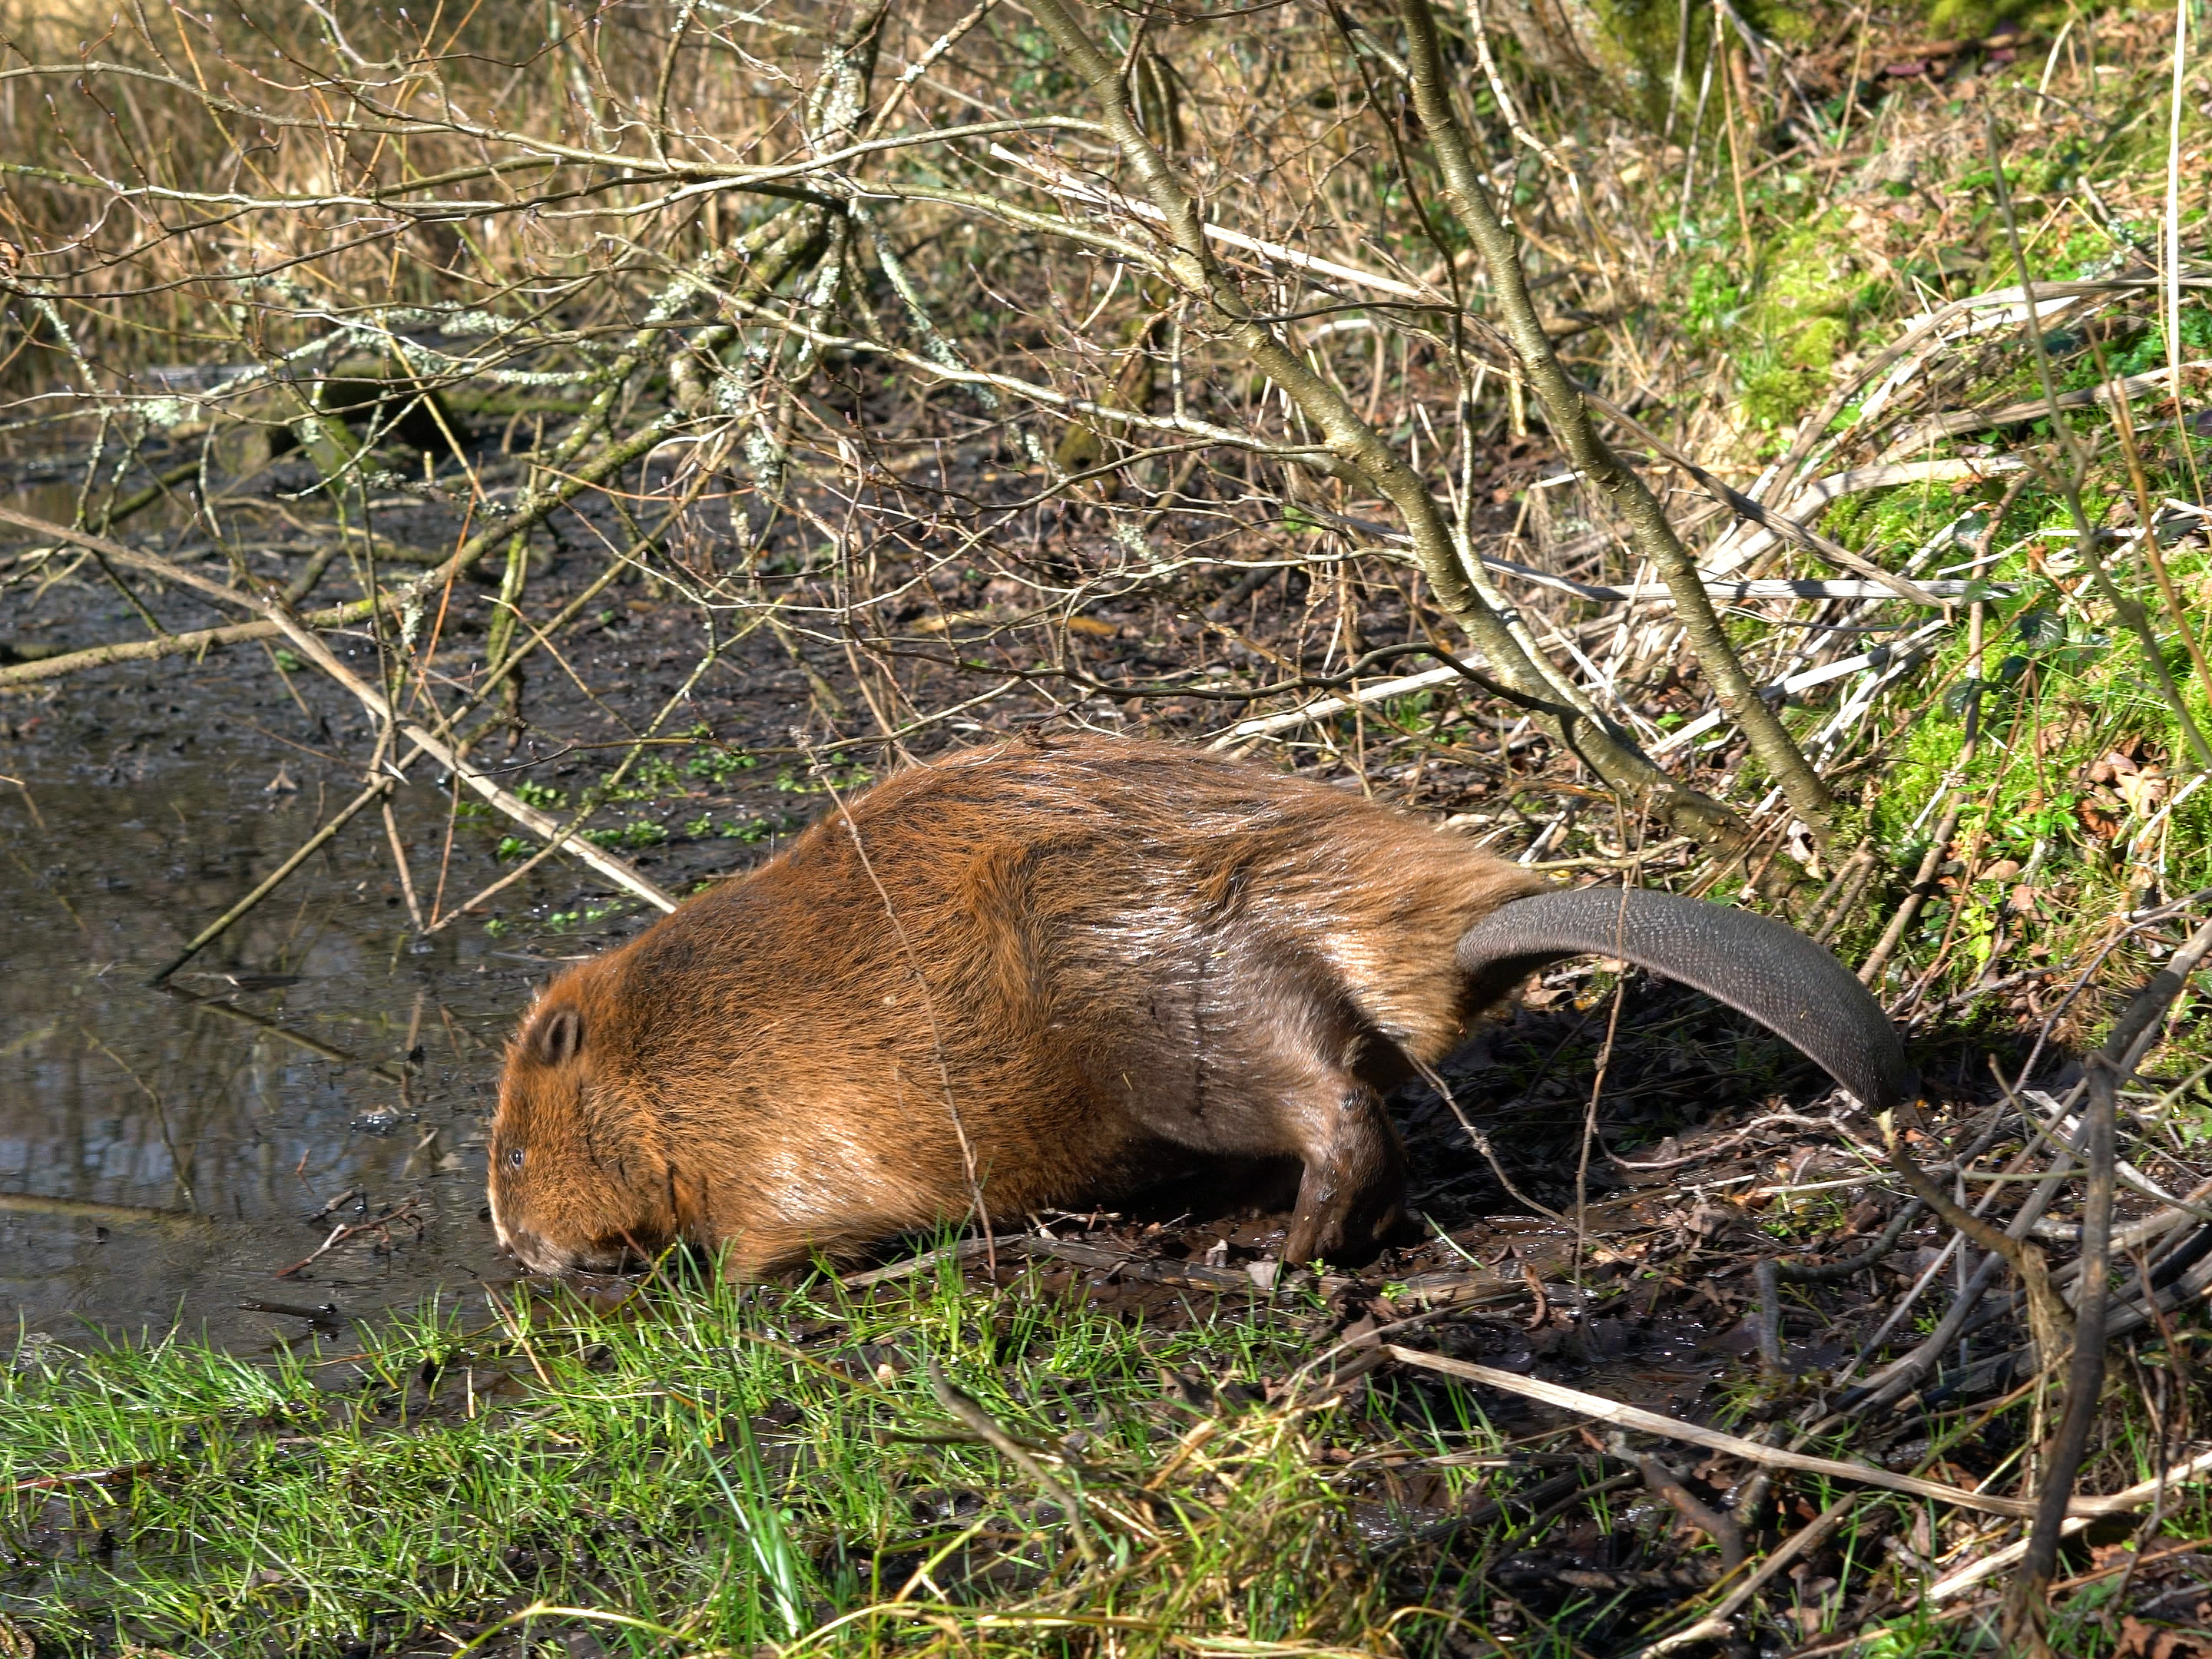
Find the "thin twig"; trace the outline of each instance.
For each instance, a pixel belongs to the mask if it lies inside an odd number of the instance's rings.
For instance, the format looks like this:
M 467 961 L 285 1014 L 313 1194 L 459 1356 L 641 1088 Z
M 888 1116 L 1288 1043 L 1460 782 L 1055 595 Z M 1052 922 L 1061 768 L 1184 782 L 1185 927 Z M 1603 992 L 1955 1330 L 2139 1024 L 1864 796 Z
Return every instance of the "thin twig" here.
M 1797 1470 L 1907 1493 L 1956 1507 L 2023 1518 L 2035 1512 L 2033 1502 L 1949 1486 L 1867 1465 L 1795 1453 L 1532 1377 L 1389 1344 L 1382 1351 L 1399 1361 L 1529 1399 L 1637 1432 L 1650 1433 L 1727 1453 L 1762 1467 Z M 2069 1512 L 2099 1514 L 2109 1499 L 2079 1499 Z
M 1089 1535 L 1083 1507 L 1075 1492 L 1055 1479 L 975 1401 L 951 1382 L 937 1360 L 931 1358 L 926 1366 L 933 1390 L 941 1406 L 1028 1475 L 1049 1497 L 1059 1504 L 1066 1517 L 1075 1547 L 1086 1563 L 1094 1564 L 1100 1559 L 1096 1546 Z
M 388 775 L 376 778 L 361 793 L 322 825 L 273 872 L 187 943 L 181 951 L 144 981 L 149 987 L 159 987 L 204 949 L 246 915 L 343 829 L 355 816 L 388 794 L 395 781 Z

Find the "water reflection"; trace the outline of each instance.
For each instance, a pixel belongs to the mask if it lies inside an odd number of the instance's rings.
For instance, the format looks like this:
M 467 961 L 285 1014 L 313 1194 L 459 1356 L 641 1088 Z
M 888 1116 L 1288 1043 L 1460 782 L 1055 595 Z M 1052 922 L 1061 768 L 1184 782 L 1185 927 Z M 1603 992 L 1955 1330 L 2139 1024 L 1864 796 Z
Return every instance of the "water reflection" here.
M 247 1346 L 307 1328 L 299 1317 L 241 1311 L 240 1303 L 336 1304 L 349 1316 L 415 1300 L 434 1285 L 507 1276 L 483 1220 L 481 1127 L 495 1085 L 499 1044 L 532 986 L 554 967 L 466 925 L 413 940 L 379 820 L 367 814 L 160 991 L 145 977 L 285 857 L 359 784 L 343 765 L 268 738 L 324 748 L 344 712 L 243 696 L 234 684 L 213 698 L 212 663 L 192 682 L 73 681 L 44 701 L 0 704 L 0 770 L 28 787 L 0 786 L 0 1302 L 25 1328 L 76 1340 L 88 1324 L 111 1332 L 185 1328 Z M 418 883 L 465 894 L 496 874 L 483 834 L 464 824 L 448 850 L 446 807 L 427 776 L 394 802 Z M 345 1224 L 412 1200 L 421 1224 L 363 1232 L 289 1280 L 272 1277 Z M 268 792 L 278 753 L 297 790 Z

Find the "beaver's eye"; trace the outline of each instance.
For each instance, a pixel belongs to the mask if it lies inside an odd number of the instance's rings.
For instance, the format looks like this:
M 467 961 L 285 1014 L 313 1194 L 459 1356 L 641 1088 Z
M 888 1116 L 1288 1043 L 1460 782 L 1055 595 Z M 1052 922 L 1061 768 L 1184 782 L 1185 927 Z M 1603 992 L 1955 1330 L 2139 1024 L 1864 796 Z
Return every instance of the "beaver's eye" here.
M 523 1166 L 525 1160 L 525 1149 L 517 1146 L 507 1153 L 507 1162 L 511 1169 L 519 1170 Z

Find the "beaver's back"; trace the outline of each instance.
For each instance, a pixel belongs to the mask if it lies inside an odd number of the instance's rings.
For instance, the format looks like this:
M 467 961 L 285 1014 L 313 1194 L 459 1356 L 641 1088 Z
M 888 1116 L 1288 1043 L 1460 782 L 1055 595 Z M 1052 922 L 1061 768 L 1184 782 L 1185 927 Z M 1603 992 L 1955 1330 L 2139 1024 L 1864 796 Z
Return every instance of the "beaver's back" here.
M 1370 1026 L 1427 1059 L 1457 1036 L 1468 1015 L 1452 952 L 1465 929 L 1503 902 L 1540 888 L 1539 880 L 1410 817 L 1312 781 L 1163 744 L 1091 737 L 1009 745 L 902 771 L 825 817 L 762 869 L 688 904 L 625 948 L 625 981 L 663 1058 L 694 1047 L 720 1056 L 734 1041 L 755 1051 L 794 1028 L 841 1020 L 844 1041 L 906 1049 L 918 1037 L 972 1065 L 1018 1036 L 1079 1041 L 1179 1000 L 1215 1034 L 1269 1012 L 1235 999 L 1235 978 L 1255 955 L 1297 957 L 1328 973 Z

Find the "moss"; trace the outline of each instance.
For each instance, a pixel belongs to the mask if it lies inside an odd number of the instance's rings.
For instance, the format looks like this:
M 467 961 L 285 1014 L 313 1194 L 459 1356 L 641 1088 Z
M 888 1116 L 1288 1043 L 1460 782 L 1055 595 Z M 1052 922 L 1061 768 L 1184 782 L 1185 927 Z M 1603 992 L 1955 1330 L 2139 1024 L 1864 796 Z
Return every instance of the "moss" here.
M 1522 0 L 1520 16 L 1511 18 L 1514 31 L 1550 75 L 1572 74 L 1576 58 L 1594 72 L 1592 90 L 1620 112 L 1656 125 L 1666 118 L 1677 58 L 1686 65 L 1686 87 L 1675 89 L 1677 98 L 1695 101 L 1697 75 L 1711 31 L 1712 9 L 1703 3 L 1688 7 L 1688 50 L 1678 51 L 1685 10 L 1677 0 L 1548 0 L 1538 6 Z M 2056 30 L 2069 9 L 2057 0 L 1927 0 L 1926 30 L 1936 37 L 1984 37 L 2006 22 L 2031 32 Z M 1738 9 L 1752 29 L 1788 47 L 1810 46 L 1835 24 L 1832 11 L 1796 0 L 1746 0 Z M 1531 36 L 1549 37 L 1549 46 L 1538 47 Z
M 1868 281 L 1853 258 L 1838 216 L 1831 213 L 1794 228 L 1763 249 L 1756 283 L 1738 324 L 1742 404 L 1750 423 L 1770 431 L 1798 417 L 1826 392 L 1835 361 L 1851 344 L 1866 304 Z
M 1686 85 L 1675 89 L 1676 98 L 1694 104 L 1698 66 L 1702 63 L 1711 32 L 1711 8 L 1702 3 L 1690 6 L 1687 51 L 1678 51 L 1684 10 L 1676 0 L 1556 0 L 1555 9 L 1577 39 L 1577 44 L 1620 96 L 1613 101 L 1656 125 L 1665 119 L 1678 57 L 1685 64 Z M 1818 15 L 1812 8 L 1781 0 L 1741 8 L 1752 27 L 1779 41 L 1797 45 L 1813 38 Z
M 1945 38 L 1978 38 L 1990 35 L 2000 23 L 2010 22 L 2034 29 L 2047 24 L 2054 28 L 2065 15 L 2066 8 L 2041 0 L 1930 0 L 1925 15 L 1932 33 Z
M 1917 544 L 1955 517 L 1960 507 L 1948 485 L 1912 485 L 1850 496 L 1838 501 L 1829 510 L 1823 522 L 1828 533 L 1852 547 L 1864 551 L 1887 545 Z
M 1663 120 L 1676 59 L 1681 9 L 1671 0 L 1591 0 L 1607 38 L 1614 47 L 1626 88 L 1647 119 Z M 1692 7 L 1691 62 L 1703 51 L 1703 40 L 1709 28 L 1709 8 Z

